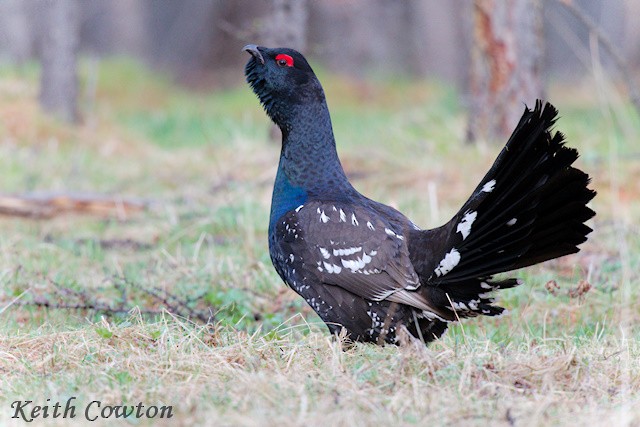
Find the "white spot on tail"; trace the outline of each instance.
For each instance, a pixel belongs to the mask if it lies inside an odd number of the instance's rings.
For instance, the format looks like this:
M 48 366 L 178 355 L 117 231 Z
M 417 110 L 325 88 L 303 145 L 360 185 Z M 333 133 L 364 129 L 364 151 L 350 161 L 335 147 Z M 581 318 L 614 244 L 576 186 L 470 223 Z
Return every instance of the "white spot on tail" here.
M 461 258 L 460 253 L 454 247 L 451 251 L 446 254 L 439 264 L 439 265 L 435 270 L 436 276 L 441 276 L 445 275 L 453 269 L 459 262 Z
M 452 304 L 454 309 L 458 310 L 467 311 L 468 311 L 468 307 L 462 302 L 453 302 Z
M 489 192 L 493 191 L 494 188 L 497 180 L 493 179 L 489 181 L 482 187 L 481 191 L 489 193 Z
M 508 226 L 512 226 L 516 224 L 517 222 L 517 218 L 513 218 L 507 222 L 506 225 Z
M 456 231 L 462 234 L 463 240 L 467 238 L 471 231 L 471 227 L 477 216 L 477 211 L 468 211 L 464 216 L 457 226 L 457 230 Z

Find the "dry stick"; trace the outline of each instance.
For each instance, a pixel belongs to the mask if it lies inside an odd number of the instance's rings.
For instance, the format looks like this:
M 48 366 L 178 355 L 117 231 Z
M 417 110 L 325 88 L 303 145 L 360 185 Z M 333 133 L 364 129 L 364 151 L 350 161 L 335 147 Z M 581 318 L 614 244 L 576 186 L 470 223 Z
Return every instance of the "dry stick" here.
M 134 287 L 158 301 L 166 306 L 169 311 L 172 311 L 184 317 L 193 317 L 206 324 L 210 323 L 215 318 L 215 314 L 211 313 L 207 313 L 203 310 L 197 310 L 191 307 L 189 304 L 200 299 L 203 295 L 198 298 L 187 298 L 183 299 L 165 290 L 159 289 L 155 287 L 143 287 L 136 284 L 124 277 L 118 279 L 130 286 Z
M 46 300 L 39 300 L 37 301 L 17 301 L 12 305 L 27 307 L 44 307 L 42 308 L 61 310 L 59 309 L 74 310 L 88 310 L 113 314 L 125 314 L 130 312 L 134 307 L 126 308 L 119 308 L 93 302 L 84 302 L 77 304 L 57 303 Z M 163 313 L 163 310 L 143 309 L 138 308 L 141 314 L 157 315 Z
M 210 307 L 203 310 L 191 308 L 190 304 L 196 302 L 202 298 L 205 294 L 195 297 L 181 298 L 167 291 L 153 287 L 147 288 L 134 283 L 124 277 L 116 277 L 112 284 L 121 294 L 121 299 L 116 306 L 98 301 L 85 290 L 75 290 L 62 285 L 52 280 L 48 280 L 56 289 L 56 294 L 49 299 L 40 297 L 30 301 L 17 301 L 24 293 L 1 309 L 0 313 L 12 305 L 41 307 L 49 309 L 84 310 L 88 310 L 113 314 L 129 313 L 135 306 L 128 306 L 126 287 L 130 286 L 138 290 L 165 305 L 166 309 L 186 318 L 190 317 L 196 319 L 204 324 L 210 324 L 216 318 Z M 146 307 L 137 307 L 141 314 L 155 315 L 162 314 L 165 310 L 158 310 Z M 52 300 L 57 297 L 67 298 L 71 297 L 76 299 L 77 303 L 56 302 Z
M 598 41 L 611 57 L 625 80 L 629 94 L 630 100 L 638 113 L 640 114 L 640 92 L 621 53 L 615 46 L 608 37 L 588 15 L 571 0 L 554 0 L 560 4 L 584 25 L 591 33 L 595 35 Z

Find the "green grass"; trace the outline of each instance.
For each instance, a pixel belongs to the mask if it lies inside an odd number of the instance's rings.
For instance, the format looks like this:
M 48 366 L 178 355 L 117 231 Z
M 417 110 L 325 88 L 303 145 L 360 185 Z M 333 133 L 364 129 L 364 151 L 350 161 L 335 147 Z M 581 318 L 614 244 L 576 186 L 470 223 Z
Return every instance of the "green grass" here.
M 640 421 L 639 402 L 640 276 L 640 165 L 636 143 L 640 130 L 638 116 L 625 104 L 594 99 L 589 81 L 575 87 L 549 90 L 562 116 L 557 126 L 581 152 L 580 166 L 591 173 L 596 190 L 594 232 L 580 254 L 516 272 L 527 284 L 499 295 L 511 314 L 497 319 L 471 319 L 453 327 L 434 345 L 397 348 L 359 344 L 346 350 L 330 338 L 311 309 L 282 284 L 270 264 L 266 238 L 271 187 L 280 147 L 269 139 L 269 123 L 247 87 L 212 93 L 176 88 L 169 79 L 124 59 L 82 65 L 83 87 L 96 78 L 95 97 L 83 97 L 84 123 L 73 128 L 42 115 L 36 106 L 37 67 L 0 68 L 0 162 L 4 192 L 67 191 L 119 195 L 148 201 L 149 210 L 120 216 L 61 215 L 42 220 L 0 217 L 0 423 L 6 422 L 14 399 L 62 400 L 75 395 L 83 404 L 97 398 L 112 403 L 174 404 L 178 424 L 281 424 L 285 425 L 456 424 L 487 425 L 636 424 Z M 359 81 L 321 71 L 334 121 L 340 154 L 357 187 L 365 194 L 400 208 L 422 226 L 435 226 L 447 220 L 463 202 L 495 158 L 500 145 L 463 145 L 465 115 L 455 91 L 439 82 Z M 139 286 L 153 286 L 186 298 L 198 295 L 216 310 L 216 326 L 209 330 L 166 312 L 156 316 L 142 316 L 134 312 L 111 316 L 98 312 L 22 306 L 25 301 L 64 302 L 59 287 L 109 300 L 119 297 L 113 284 L 124 279 Z M 141 307 L 162 305 L 131 289 L 131 300 Z M 582 296 L 570 296 L 582 279 L 593 287 Z M 429 206 L 429 188 L 435 190 L 439 209 Z M 553 279 L 560 285 L 555 296 L 544 288 Z

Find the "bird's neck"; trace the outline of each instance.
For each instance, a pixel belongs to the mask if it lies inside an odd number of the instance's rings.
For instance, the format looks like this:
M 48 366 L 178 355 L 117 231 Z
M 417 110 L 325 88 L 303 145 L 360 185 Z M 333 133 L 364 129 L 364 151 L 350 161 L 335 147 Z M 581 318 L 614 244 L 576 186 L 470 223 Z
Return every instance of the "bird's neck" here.
M 303 204 L 310 198 L 323 198 L 336 200 L 347 199 L 357 193 L 348 180 L 338 157 L 330 116 L 325 102 L 308 105 L 291 105 L 286 120 L 279 123 L 283 135 L 282 148 L 272 199 L 270 224 L 272 225 L 285 213 Z

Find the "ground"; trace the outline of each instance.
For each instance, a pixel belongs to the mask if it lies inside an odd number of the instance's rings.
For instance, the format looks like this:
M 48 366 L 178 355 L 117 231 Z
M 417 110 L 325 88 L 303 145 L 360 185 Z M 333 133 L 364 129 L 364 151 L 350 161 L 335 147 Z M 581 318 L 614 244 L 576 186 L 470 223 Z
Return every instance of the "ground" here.
M 185 90 L 129 61 L 83 62 L 82 124 L 71 127 L 41 114 L 37 107 L 37 67 L 0 68 L 0 169 L 3 195 L 38 192 L 104 195 L 147 204 L 145 211 L 115 210 L 106 215 L 63 214 L 42 218 L 0 217 L 0 424 L 25 425 L 25 421 L 12 419 L 12 402 L 30 400 L 42 406 L 75 397 L 79 409 L 96 399 L 104 405 L 172 405 L 174 417 L 165 424 L 282 425 L 458 424 L 486 425 L 640 425 L 640 230 L 637 219 L 640 215 L 640 119 L 607 81 L 588 79 L 549 88 L 550 99 L 561 110 L 558 126 L 582 155 L 577 165 L 593 176 L 593 186 L 599 193 L 591 205 L 598 215 L 590 224 L 595 230 L 579 254 L 516 272 L 527 284 L 502 293 L 501 302 L 511 313 L 498 319 L 482 318 L 466 320 L 430 346 L 412 345 L 400 348 L 359 344 L 346 348 L 332 337 L 305 304 L 281 283 L 270 264 L 266 243 L 270 194 L 280 143 L 271 141 L 269 123 L 247 87 L 215 92 Z M 394 205 L 423 227 L 441 225 L 463 203 L 502 147 L 499 142 L 464 145 L 465 118 L 459 94 L 439 82 L 382 81 L 374 78 L 362 81 L 323 73 L 340 153 L 355 186 L 370 197 Z M 214 322 L 208 326 L 177 314 L 139 288 L 149 288 L 196 301 L 199 313 L 210 311 Z M 122 314 L 56 308 L 89 297 L 96 305 L 127 300 Z M 68 420 L 39 418 L 32 424 L 66 425 Z M 88 422 L 78 413 L 79 425 Z

